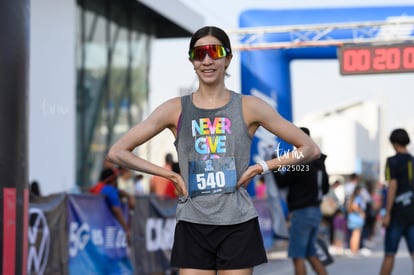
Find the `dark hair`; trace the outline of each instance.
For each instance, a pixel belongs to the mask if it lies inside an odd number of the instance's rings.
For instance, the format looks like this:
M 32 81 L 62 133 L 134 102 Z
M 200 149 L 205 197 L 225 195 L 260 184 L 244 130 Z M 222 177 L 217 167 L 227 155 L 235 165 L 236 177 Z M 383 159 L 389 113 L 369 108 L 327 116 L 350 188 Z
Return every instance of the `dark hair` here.
M 408 133 L 403 129 L 400 128 L 393 130 L 389 138 L 390 142 L 393 144 L 397 144 L 399 145 L 406 146 L 410 143 L 410 139 Z
M 301 130 L 309 136 L 310 136 L 310 130 L 308 128 L 304 127 L 300 127 Z
M 350 177 L 349 175 L 350 180 L 354 180 L 358 179 L 358 174 L 356 173 L 352 173 L 351 175 L 350 173 Z
M 165 162 L 169 164 L 172 164 L 173 162 L 173 155 L 171 153 L 167 153 L 165 156 Z
M 221 29 L 217 27 L 213 26 L 205 26 L 196 31 L 192 36 L 190 42 L 189 46 L 189 50 L 190 52 L 193 48 L 195 44 L 199 39 L 210 35 L 218 39 L 221 43 L 226 49 L 228 55 L 231 55 L 232 53 L 230 40 L 227 34 Z
M 36 181 L 32 181 L 32 183 L 30 185 L 30 190 L 31 194 L 38 196 L 40 196 L 41 195 L 40 191 L 40 187 L 38 182 Z
M 179 174 L 181 173 L 179 164 L 178 162 L 174 162 L 172 166 L 172 170 L 175 172 Z
M 359 185 L 356 185 L 350 197 L 350 203 L 352 204 L 357 196 L 358 196 L 362 189 L 362 186 L 358 184 Z
M 112 168 L 107 168 L 103 170 L 102 169 L 99 179 L 99 181 L 105 182 L 109 182 L 116 178 L 118 171 Z

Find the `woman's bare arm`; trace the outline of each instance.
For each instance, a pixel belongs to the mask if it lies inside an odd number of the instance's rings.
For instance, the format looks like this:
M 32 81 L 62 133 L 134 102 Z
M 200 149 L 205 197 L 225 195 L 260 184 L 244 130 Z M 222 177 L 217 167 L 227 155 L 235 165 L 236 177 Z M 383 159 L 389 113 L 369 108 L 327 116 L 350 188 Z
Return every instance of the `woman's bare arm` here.
M 254 96 L 243 96 L 243 116 L 248 128 L 249 133 L 253 136 L 258 127 L 262 126 L 270 132 L 287 142 L 295 147 L 295 151 L 283 152 L 279 152 L 278 157 L 265 161 L 270 171 L 282 166 L 302 163 L 306 163 L 318 158 L 320 156 L 320 152 L 319 148 L 310 137 L 305 134 L 302 130 L 284 118 L 266 102 Z M 242 177 L 239 182 L 239 185 L 246 183 L 255 176 L 263 172 L 262 166 L 257 164 L 250 167 Z
M 177 125 L 181 110 L 181 103 L 180 98 L 175 98 L 169 100 L 162 104 L 151 113 L 149 117 L 132 128 L 117 141 L 113 145 L 110 149 L 107 157 L 112 162 L 118 165 L 134 170 L 163 177 L 173 181 L 176 184 L 177 190 L 180 194 L 186 194 L 187 192 L 185 185 L 180 175 L 170 170 L 164 168 L 148 161 L 131 152 L 136 148 L 145 143 L 165 129 L 170 129 L 173 134 L 176 134 Z

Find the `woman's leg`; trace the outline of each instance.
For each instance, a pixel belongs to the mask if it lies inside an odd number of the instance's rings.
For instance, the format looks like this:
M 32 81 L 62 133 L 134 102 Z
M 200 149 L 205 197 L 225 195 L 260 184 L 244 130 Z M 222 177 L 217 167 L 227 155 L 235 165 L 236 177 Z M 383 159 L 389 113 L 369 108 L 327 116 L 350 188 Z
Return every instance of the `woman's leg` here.
M 206 270 L 194 269 L 190 269 L 182 268 L 184 269 L 179 269 L 179 275 L 215 275 L 217 274 L 216 270 Z
M 253 273 L 253 268 L 245 268 L 247 269 L 243 269 L 225 270 L 219 270 L 218 273 L 220 275 L 252 275 Z
M 359 250 L 360 246 L 361 230 L 362 229 L 354 229 L 351 234 L 350 241 L 350 249 L 352 253 L 356 254 Z

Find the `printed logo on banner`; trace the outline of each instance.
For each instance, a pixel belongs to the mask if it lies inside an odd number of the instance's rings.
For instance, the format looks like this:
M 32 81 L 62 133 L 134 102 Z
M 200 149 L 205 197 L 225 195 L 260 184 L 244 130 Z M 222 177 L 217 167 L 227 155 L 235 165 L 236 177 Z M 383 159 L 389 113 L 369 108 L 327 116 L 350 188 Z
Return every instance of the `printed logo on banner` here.
M 173 243 L 174 234 L 176 222 L 175 218 L 163 219 L 165 218 L 148 218 L 146 225 L 146 243 L 147 251 L 151 252 L 159 250 L 168 250 L 172 249 Z
M 84 223 L 83 224 L 79 226 L 79 224 L 75 222 L 70 223 L 69 236 L 69 255 L 73 257 L 76 256 L 79 250 L 83 250 L 88 242 L 90 238 L 90 233 L 89 235 L 90 230 L 89 225 Z
M 123 229 L 119 224 L 110 210 L 104 199 L 98 196 L 71 196 L 69 199 L 68 223 L 69 257 L 69 273 L 72 274 L 133 274 L 133 269 L 132 264 L 128 256 L 126 235 Z
M 42 210 L 38 208 L 29 208 L 29 217 L 30 223 L 28 235 L 29 246 L 28 257 L 28 274 L 34 273 L 38 275 L 43 275 L 46 267 L 49 255 L 50 243 L 50 232 L 47 220 Z
M 88 223 L 84 223 L 80 224 L 77 222 L 71 222 L 69 230 L 69 255 L 73 257 L 77 256 L 78 252 L 83 251 L 87 245 L 91 241 L 94 246 L 100 247 L 104 247 L 105 249 L 122 248 L 127 248 L 126 235 L 122 228 L 115 226 L 106 226 L 103 228 L 97 228 L 91 229 Z

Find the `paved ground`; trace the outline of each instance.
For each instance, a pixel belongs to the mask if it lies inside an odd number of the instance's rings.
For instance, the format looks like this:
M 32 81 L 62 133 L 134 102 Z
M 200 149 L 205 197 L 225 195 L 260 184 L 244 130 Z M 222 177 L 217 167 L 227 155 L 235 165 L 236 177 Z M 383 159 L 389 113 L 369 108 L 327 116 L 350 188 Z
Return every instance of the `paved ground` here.
M 381 242 L 377 242 L 373 248 L 370 256 L 355 256 L 351 257 L 344 255 L 334 255 L 335 262 L 327 267 L 328 273 L 334 275 L 360 275 L 358 274 L 364 275 L 379 274 L 381 264 L 383 255 Z M 286 258 L 286 251 L 282 244 L 273 251 L 268 254 L 269 263 L 256 267 L 254 274 L 257 275 L 268 275 L 272 274 L 285 275 L 290 275 L 294 274 L 292 264 L 290 260 Z M 400 244 L 400 249 L 397 256 L 393 272 L 394 275 L 409 275 L 414 274 L 412 271 L 412 265 L 411 260 L 405 246 L 405 242 L 403 240 Z M 311 270 L 310 266 L 308 266 L 308 274 L 314 274 Z

